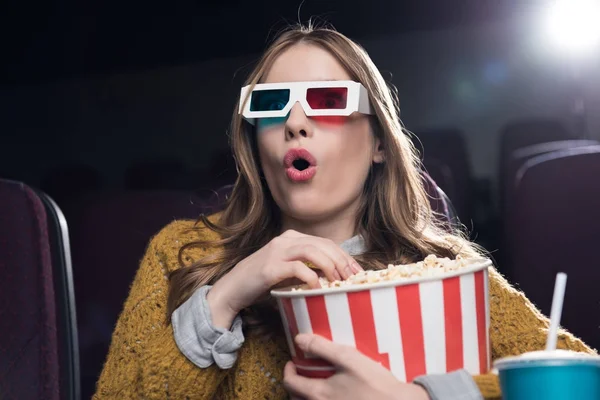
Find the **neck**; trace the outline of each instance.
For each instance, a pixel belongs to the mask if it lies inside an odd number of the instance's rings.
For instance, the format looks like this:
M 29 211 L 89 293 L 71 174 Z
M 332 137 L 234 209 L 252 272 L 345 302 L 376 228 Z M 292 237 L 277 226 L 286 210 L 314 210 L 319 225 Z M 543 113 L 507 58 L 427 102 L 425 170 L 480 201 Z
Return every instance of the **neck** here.
M 286 215 L 282 215 L 282 232 L 291 229 L 307 235 L 315 236 L 329 239 L 339 244 L 356 235 L 356 207 L 350 207 L 345 210 L 334 215 L 323 218 L 317 218 L 308 220 L 295 218 Z

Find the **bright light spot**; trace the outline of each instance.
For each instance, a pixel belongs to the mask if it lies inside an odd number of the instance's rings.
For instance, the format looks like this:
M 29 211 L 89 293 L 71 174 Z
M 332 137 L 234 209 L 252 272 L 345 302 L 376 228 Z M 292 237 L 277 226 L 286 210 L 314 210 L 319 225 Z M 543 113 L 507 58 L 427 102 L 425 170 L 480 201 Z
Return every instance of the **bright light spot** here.
M 600 51 L 600 1 L 596 0 L 553 0 L 548 8 L 545 23 L 545 29 L 549 39 L 557 45 L 562 50 L 580 54 L 592 51 Z

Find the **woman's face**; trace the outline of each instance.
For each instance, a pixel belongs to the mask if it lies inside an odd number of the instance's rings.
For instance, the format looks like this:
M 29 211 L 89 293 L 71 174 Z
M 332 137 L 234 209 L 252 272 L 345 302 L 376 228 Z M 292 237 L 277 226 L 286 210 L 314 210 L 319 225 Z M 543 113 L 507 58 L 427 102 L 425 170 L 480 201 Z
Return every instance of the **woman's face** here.
M 273 197 L 284 215 L 291 218 L 307 222 L 340 217 L 354 217 L 371 164 L 382 160 L 382 152 L 379 148 L 379 141 L 374 138 L 367 115 L 355 113 L 347 117 L 307 117 L 301 105 L 296 102 L 287 118 L 275 123 L 265 119 L 256 122 L 257 140 L 261 166 Z M 297 44 L 284 52 L 277 58 L 261 83 L 272 83 L 304 81 L 352 80 L 349 75 L 338 61 L 327 51 L 318 46 L 307 44 Z M 302 165 L 288 165 L 296 150 L 306 150 L 309 154 L 299 152 L 295 156 L 312 157 L 313 171 L 305 170 Z

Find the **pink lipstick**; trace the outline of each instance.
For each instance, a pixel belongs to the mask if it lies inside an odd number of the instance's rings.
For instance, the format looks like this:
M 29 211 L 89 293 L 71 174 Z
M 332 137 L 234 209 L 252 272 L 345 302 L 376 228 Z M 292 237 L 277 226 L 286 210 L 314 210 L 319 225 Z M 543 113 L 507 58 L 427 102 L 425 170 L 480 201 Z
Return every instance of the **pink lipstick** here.
M 310 152 L 302 148 L 295 148 L 288 151 L 285 156 L 283 162 L 288 178 L 294 182 L 304 182 L 313 178 L 317 171 L 315 159 Z

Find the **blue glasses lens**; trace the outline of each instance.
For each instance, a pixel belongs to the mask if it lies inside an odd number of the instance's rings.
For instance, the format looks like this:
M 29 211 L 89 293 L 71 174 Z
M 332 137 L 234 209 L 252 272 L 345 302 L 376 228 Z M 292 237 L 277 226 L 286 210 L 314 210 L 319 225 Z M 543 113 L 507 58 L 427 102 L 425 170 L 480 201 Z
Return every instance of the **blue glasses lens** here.
M 288 104 L 290 96 L 290 89 L 273 89 L 271 90 L 256 90 L 252 92 L 250 103 L 250 111 L 276 111 L 284 109 L 287 104 Z

